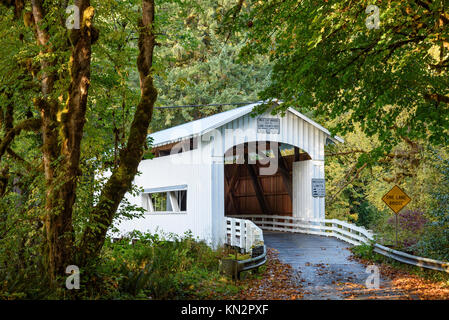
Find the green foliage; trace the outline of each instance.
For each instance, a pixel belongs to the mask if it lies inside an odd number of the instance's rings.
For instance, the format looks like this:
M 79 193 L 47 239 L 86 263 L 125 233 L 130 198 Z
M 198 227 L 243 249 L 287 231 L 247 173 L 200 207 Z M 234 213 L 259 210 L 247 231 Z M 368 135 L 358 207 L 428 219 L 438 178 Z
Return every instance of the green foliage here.
M 54 290 L 48 286 L 49 281 L 44 270 L 42 262 L 37 259 L 33 260 L 39 264 L 27 266 L 23 269 L 23 264 L 20 269 L 18 268 L 13 268 L 9 266 L 2 266 L 0 269 L 0 300 L 32 299 L 30 300 L 54 298 L 57 297 Z
M 127 237 L 115 242 L 107 241 L 99 258 L 84 268 L 80 270 L 80 290 L 68 290 L 64 288 L 65 278 L 56 279 L 58 284 L 54 289 L 48 286 L 49 280 L 44 272 L 45 266 L 41 260 L 40 256 L 25 257 L 21 265 L 7 264 L 3 260 L 0 269 L 0 299 L 218 299 L 223 296 L 238 292 L 241 288 L 237 286 L 229 279 L 222 276 L 219 271 L 219 259 L 226 255 L 221 249 L 213 250 L 205 243 L 194 239 L 190 233 L 186 233 L 183 237 L 172 235 L 162 235 L 134 232 Z M 0 257 L 5 256 L 3 251 Z
M 250 64 L 240 60 L 238 56 L 240 50 L 244 44 L 244 35 L 240 34 L 229 38 L 217 32 L 221 16 L 234 2 L 228 0 L 219 2 L 208 0 L 196 1 L 203 8 L 199 10 L 194 7 L 188 11 L 187 18 L 184 22 L 184 28 L 189 31 L 195 40 L 187 47 L 173 40 L 172 45 L 162 48 L 159 52 L 163 58 L 169 62 L 170 66 L 163 74 L 158 74 L 155 79 L 159 92 L 157 106 L 163 106 L 244 102 L 258 101 L 257 93 L 269 85 L 272 64 L 268 62 L 266 56 L 256 55 Z M 234 106 L 226 106 L 222 107 L 185 108 L 173 109 L 156 109 L 154 113 L 154 120 L 151 125 L 151 130 L 156 131 L 223 111 L 234 108 Z
M 444 9 L 444 0 L 433 1 L 429 3 L 422 1 L 349 1 L 333 0 L 317 2 L 313 0 L 301 1 L 254 1 L 249 1 L 246 9 L 241 9 L 236 30 L 249 32 L 249 39 L 241 54 L 249 58 L 256 54 L 269 54 L 274 64 L 271 85 L 260 94 L 263 99 L 278 98 L 284 102 L 280 109 L 290 106 L 296 106 L 302 111 L 313 110 L 318 118 L 325 121 L 344 115 L 350 116 L 337 122 L 331 131 L 342 134 L 350 132 L 359 124 L 368 137 L 376 136 L 382 145 L 370 151 L 373 161 L 392 149 L 402 137 L 406 136 L 413 140 L 425 139 L 434 144 L 447 145 L 449 124 L 448 112 L 449 104 L 448 50 L 446 46 L 449 36 L 448 19 Z M 365 12 L 366 6 L 376 4 L 380 10 L 380 29 L 368 29 L 365 23 L 368 16 Z M 361 154 L 362 162 L 367 162 L 366 155 Z M 233 20 L 232 14 L 227 21 L 229 26 Z
M 356 257 L 364 259 L 372 259 L 375 254 L 376 256 L 376 253 L 374 251 L 374 246 L 366 244 L 362 244 L 364 245 L 359 245 L 352 248 L 351 249 L 352 252 Z
M 77 296 L 90 299 L 94 298 L 145 299 L 198 299 L 212 296 L 211 287 L 218 288 L 224 294 L 234 290 L 225 278 L 224 282 L 218 271 L 219 259 L 223 254 L 220 250 L 214 252 L 206 243 L 195 240 L 189 232 L 183 237 L 172 235 L 163 235 L 134 232 L 127 237 L 115 242 L 107 242 L 98 262 L 82 275 L 82 290 Z
M 355 209 L 358 215 L 357 221 L 357 225 L 363 226 L 369 229 L 370 228 L 381 219 L 382 215 L 380 211 L 367 201 L 364 201 Z
M 445 157 L 433 151 L 431 155 L 434 160 L 435 160 L 434 165 L 440 174 L 439 176 L 439 180 L 433 182 L 436 184 L 432 193 L 435 201 L 429 213 L 430 222 L 428 223 L 425 234 L 421 240 L 416 246 L 418 252 L 422 255 L 445 261 L 449 261 L 449 160 Z

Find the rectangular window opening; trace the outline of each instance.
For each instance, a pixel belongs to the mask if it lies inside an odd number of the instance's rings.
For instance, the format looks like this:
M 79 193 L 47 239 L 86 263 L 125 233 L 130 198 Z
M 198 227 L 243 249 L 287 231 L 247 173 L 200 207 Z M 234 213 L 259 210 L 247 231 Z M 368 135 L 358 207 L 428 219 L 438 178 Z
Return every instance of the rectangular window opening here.
M 146 192 L 142 194 L 143 206 L 147 212 L 152 213 L 185 213 L 187 210 L 187 190 L 171 190 L 164 192 Z

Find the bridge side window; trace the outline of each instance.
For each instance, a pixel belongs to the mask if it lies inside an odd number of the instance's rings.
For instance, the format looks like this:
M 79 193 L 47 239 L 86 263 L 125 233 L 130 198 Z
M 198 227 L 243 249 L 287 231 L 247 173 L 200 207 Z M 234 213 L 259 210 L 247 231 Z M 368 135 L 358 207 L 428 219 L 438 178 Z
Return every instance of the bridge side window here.
M 187 190 L 172 190 L 174 191 L 143 193 L 142 196 L 142 200 L 144 209 L 149 213 L 185 213 L 187 210 Z

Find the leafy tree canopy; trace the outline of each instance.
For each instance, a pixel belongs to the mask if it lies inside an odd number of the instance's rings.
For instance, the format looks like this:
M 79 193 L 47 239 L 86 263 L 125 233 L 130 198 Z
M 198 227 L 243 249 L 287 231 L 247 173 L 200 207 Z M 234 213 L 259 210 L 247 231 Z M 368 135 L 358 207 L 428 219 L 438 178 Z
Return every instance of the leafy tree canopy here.
M 323 121 L 341 119 L 331 130 L 335 133 L 344 134 L 353 130 L 356 123 L 360 124 L 363 131 L 370 137 L 376 135 L 382 144 L 371 152 L 371 161 L 381 157 L 395 145 L 400 138 L 427 139 L 433 144 L 445 144 L 448 140 L 449 118 L 449 46 L 447 2 L 442 0 L 430 1 L 425 0 L 405 1 L 360 1 L 276 0 L 264 1 L 249 0 L 240 2 L 229 12 L 223 30 L 229 30 L 233 21 L 238 20 L 239 24 L 233 31 L 249 31 L 249 40 L 240 55 L 249 58 L 258 53 L 268 53 L 274 65 L 271 85 L 260 94 L 262 99 L 277 98 L 284 102 L 277 108 L 278 112 L 292 105 L 303 111 L 311 110 Z M 375 4 L 379 9 L 380 28 L 367 28 L 367 20 L 372 23 L 373 13 L 366 13 L 367 6 Z M 370 157 L 364 154 L 360 160 L 369 161 Z

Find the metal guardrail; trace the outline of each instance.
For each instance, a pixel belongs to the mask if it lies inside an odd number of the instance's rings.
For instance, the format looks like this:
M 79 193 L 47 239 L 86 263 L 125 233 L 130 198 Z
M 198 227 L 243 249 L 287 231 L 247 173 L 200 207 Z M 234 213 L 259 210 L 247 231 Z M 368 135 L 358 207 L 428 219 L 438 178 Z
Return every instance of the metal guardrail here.
M 449 273 L 449 262 L 445 262 L 441 261 L 412 255 L 383 246 L 375 242 L 373 232 L 362 227 L 356 226 L 350 223 L 334 219 L 306 220 L 299 218 L 284 216 L 258 215 L 238 215 L 239 218 L 247 219 L 252 221 L 264 230 L 289 232 L 311 234 L 325 236 L 331 236 L 339 239 L 354 245 L 370 244 L 374 246 L 374 252 L 378 253 L 398 261 L 404 263 L 420 267 Z
M 435 270 L 444 272 L 449 273 L 449 263 L 437 260 L 412 255 L 380 245 L 376 243 L 374 245 L 374 250 L 375 252 L 391 258 L 400 262 L 416 266 L 423 268 Z
M 238 272 L 246 271 L 249 270 L 257 268 L 261 266 L 267 262 L 267 258 L 266 256 L 267 254 L 265 245 L 263 245 L 263 250 L 262 254 L 250 259 L 238 261 Z

